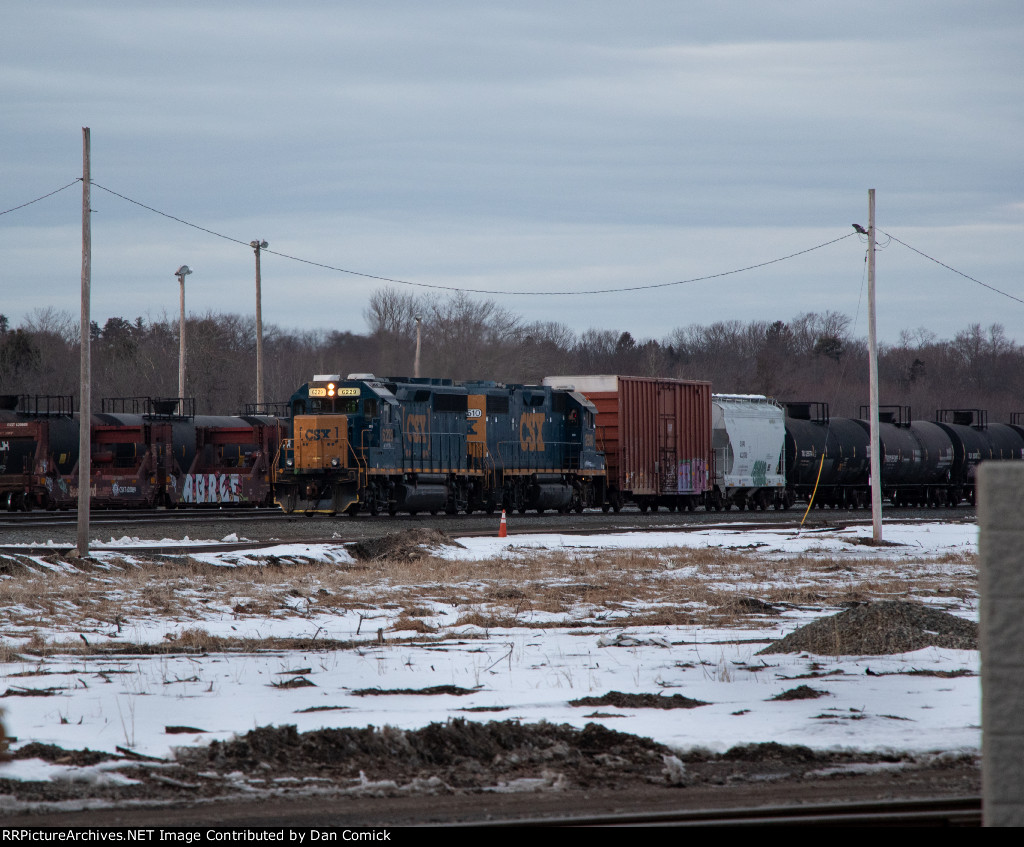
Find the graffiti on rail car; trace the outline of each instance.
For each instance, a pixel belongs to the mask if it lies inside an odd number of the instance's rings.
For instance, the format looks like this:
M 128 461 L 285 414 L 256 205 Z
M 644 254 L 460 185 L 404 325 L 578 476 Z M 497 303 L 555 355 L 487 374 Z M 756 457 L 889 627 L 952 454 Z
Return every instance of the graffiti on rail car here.
M 185 503 L 203 504 L 208 503 L 238 503 L 241 499 L 241 475 L 237 474 L 185 474 L 181 496 L 181 500 Z

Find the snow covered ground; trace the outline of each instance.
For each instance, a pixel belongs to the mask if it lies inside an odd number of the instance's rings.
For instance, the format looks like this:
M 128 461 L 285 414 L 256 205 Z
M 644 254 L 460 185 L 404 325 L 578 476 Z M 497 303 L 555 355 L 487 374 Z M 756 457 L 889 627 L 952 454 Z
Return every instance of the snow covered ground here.
M 639 610 L 626 599 L 605 609 L 584 602 L 568 612 L 521 609 L 504 625 L 467 622 L 466 607 L 435 600 L 417 600 L 424 631 L 396 626 L 410 615 L 401 602 L 318 610 L 304 593 L 291 599 L 294 614 L 240 615 L 245 596 L 228 603 L 196 596 L 190 614 L 136 611 L 123 622 L 55 623 L 6 607 L 2 640 L 10 654 L 24 648 L 28 638 L 126 645 L 120 655 L 27 655 L 0 664 L 7 732 L 18 739 L 15 748 L 33 740 L 69 749 L 129 750 L 165 759 L 175 747 L 203 744 L 265 725 L 295 724 L 302 731 L 326 727 L 392 726 L 411 729 L 454 718 L 603 725 L 684 749 L 701 747 L 720 752 L 740 743 L 773 741 L 816 748 L 960 753 L 980 750 L 979 653 L 933 648 L 892 656 L 763 655 L 758 650 L 807 622 L 840 611 L 835 604 L 785 603 L 778 614 L 753 614 L 725 627 L 691 624 L 632 624 Z M 737 567 L 711 572 L 685 567 L 667 570 L 659 579 L 688 579 L 745 597 L 762 597 L 767 581 L 763 563 L 779 563 L 779 579 L 814 584 L 822 579 L 821 561 L 812 575 L 801 562 L 827 557 L 832 580 L 859 584 L 906 574 L 906 594 L 976 621 L 976 595 L 970 591 L 915 591 L 916 581 L 971 583 L 973 566 L 954 554 L 976 552 L 976 526 L 935 524 L 886 527 L 887 547 L 865 546 L 871 528 L 805 531 L 749 529 L 736 524 L 694 532 L 577 536 L 549 535 L 459 539 L 463 547 L 442 547 L 436 554 L 453 562 L 479 561 L 479 580 L 486 582 L 489 569 L 553 550 L 581 558 L 611 549 L 660 552 L 685 547 L 735 552 Z M 198 561 L 226 567 L 298 560 L 344 569 L 354 560 L 339 546 L 298 544 L 193 556 Z M 130 655 L 129 645 L 184 643 L 196 629 L 211 637 L 242 639 L 306 638 L 308 649 Z M 122 779 L 102 766 L 88 769 L 27 759 L 0 764 L 0 778 L 16 779 Z M 569 701 L 615 692 L 680 695 L 707 703 L 689 710 L 573 705 Z M 146 539 L 114 539 L 96 559 L 130 567 Z M 802 684 L 825 693 L 817 699 L 772 699 Z M 37 557 L 36 565 L 59 581 L 66 566 L 52 557 Z M 317 649 L 316 639 L 355 642 L 349 649 Z M 415 588 L 388 584 L 391 599 Z M 160 581 L 158 566 L 147 565 L 147 580 Z M 427 694 L 421 690 L 450 685 L 453 693 Z M 49 697 L 25 692 L 52 689 Z M 758 561 L 757 577 L 746 563 Z M 365 693 L 374 689 L 407 693 Z

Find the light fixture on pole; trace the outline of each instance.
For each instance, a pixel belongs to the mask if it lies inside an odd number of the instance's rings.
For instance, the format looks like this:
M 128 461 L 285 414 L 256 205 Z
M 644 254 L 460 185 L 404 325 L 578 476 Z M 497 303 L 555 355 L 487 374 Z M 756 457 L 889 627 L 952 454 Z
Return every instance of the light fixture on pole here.
M 256 363 L 257 374 L 256 379 L 256 404 L 262 406 L 264 401 L 263 354 L 263 341 L 261 303 L 261 275 L 260 252 L 269 246 L 267 240 L 255 240 L 250 242 L 250 246 L 254 249 L 256 263 L 255 268 L 256 294 L 256 332 L 257 336 Z
M 183 265 L 175 272 L 180 284 L 180 319 L 179 334 L 180 338 L 179 355 L 178 390 L 179 402 L 181 406 L 180 411 L 184 414 L 185 380 L 186 337 L 185 320 L 185 276 L 193 273 L 187 265 Z

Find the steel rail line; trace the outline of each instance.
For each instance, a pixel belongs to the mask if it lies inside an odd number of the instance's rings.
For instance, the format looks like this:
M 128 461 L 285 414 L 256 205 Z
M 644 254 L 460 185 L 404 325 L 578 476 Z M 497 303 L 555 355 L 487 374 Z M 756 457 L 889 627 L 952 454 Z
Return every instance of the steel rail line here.
M 845 826 L 982 826 L 982 802 L 979 796 L 850 803 L 835 803 L 744 808 L 554 817 L 467 822 L 445 826 L 497 827 L 545 826 L 714 827 L 790 826 L 836 827 Z

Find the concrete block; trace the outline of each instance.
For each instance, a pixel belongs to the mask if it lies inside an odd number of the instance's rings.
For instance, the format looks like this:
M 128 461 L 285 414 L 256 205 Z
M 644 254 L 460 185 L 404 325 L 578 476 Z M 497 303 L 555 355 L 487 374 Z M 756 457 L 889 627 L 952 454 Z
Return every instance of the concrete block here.
M 1014 597 L 1024 600 L 1024 522 L 1020 531 L 1008 531 L 995 527 L 983 529 L 979 539 L 979 553 L 981 565 L 979 586 L 983 597 Z M 1024 510 L 1020 518 L 1024 521 Z
M 1022 526 L 1024 495 L 1024 463 L 1010 462 L 983 462 L 978 466 L 977 485 L 977 495 L 979 525 L 982 529 L 991 528 L 1004 530 Z
M 1024 676 L 1024 616 L 1020 599 L 1011 597 L 985 596 L 981 604 L 981 624 L 980 631 L 981 649 L 984 655 L 986 667 L 1017 668 Z M 1021 649 L 1013 650 L 1001 649 L 999 645 L 1018 644 Z
M 1024 726 L 1021 725 L 1020 716 L 1024 714 L 1024 686 L 1019 684 L 1020 672 L 1017 668 L 994 666 L 987 661 L 982 670 L 982 714 L 985 722 L 983 731 L 1010 735 L 1019 734 L 1024 735 Z M 1019 765 L 1024 776 L 1024 758 Z
M 1000 803 L 1018 803 L 1024 809 L 1024 792 L 1021 787 L 1024 782 L 1024 734 L 1005 735 L 996 733 L 989 733 L 986 727 L 983 745 L 984 760 L 982 768 L 983 790 L 986 802 L 990 799 Z M 999 755 L 988 755 L 994 752 Z

